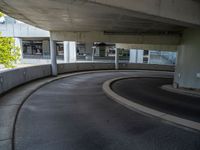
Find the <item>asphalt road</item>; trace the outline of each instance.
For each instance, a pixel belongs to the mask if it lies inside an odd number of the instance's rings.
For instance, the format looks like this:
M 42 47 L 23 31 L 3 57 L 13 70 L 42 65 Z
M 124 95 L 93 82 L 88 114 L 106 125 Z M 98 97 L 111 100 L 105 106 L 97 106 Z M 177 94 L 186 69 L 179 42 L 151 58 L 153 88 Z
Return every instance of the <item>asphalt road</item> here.
M 16 125 L 15 136 L 15 150 L 200 150 L 200 136 L 199 132 L 194 132 L 163 122 L 156 118 L 147 117 L 130 110 L 105 96 L 102 90 L 102 86 L 103 82 L 114 77 L 129 76 L 137 73 L 123 72 L 107 72 L 103 73 L 96 73 L 79 75 L 59 80 L 49 84 L 40 89 L 27 99 L 27 100 L 20 110 Z
M 178 94 L 166 91 L 162 89 L 161 88 L 162 85 L 172 84 L 173 83 L 173 79 L 159 78 L 129 78 L 131 79 L 127 79 L 119 80 L 117 81 L 112 84 L 112 90 L 117 93 L 121 96 L 133 101 L 151 108 L 153 108 L 160 111 L 184 118 L 198 122 L 200 122 L 200 98 Z

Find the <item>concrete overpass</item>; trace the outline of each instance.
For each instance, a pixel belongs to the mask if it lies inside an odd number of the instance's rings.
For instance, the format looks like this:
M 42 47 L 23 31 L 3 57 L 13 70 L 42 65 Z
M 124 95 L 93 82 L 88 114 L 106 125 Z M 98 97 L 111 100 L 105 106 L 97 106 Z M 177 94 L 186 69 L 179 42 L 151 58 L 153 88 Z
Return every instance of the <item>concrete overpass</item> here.
M 184 87 L 193 88 L 200 88 L 199 73 L 199 61 L 194 59 L 192 63 L 188 64 L 187 59 L 182 56 L 183 51 L 194 53 L 194 56 L 198 56 L 199 52 L 194 49 L 199 48 L 196 42 L 198 43 L 199 33 L 196 32 L 200 26 L 200 2 L 191 0 L 176 0 L 172 1 L 154 0 L 153 1 L 127 0 L 122 2 L 118 0 L 114 2 L 110 0 L 100 1 L 102 0 L 94 0 L 82 1 L 84 0 L 73 1 L 69 0 L 65 1 L 60 0 L 56 1 L 43 0 L 39 2 L 27 1 L 22 0 L 16 1 L 2 0 L 0 3 L 0 10 L 17 19 L 38 27 L 51 31 L 51 37 L 52 41 L 56 40 L 69 41 L 79 41 L 90 42 L 99 41 L 121 43 L 132 43 L 131 47 L 158 47 L 161 49 L 179 50 L 179 56 L 175 78 L 175 82 Z M 190 83 L 185 83 L 184 79 L 190 79 Z M 192 67 L 192 73 L 186 74 L 190 69 Z M 192 41 L 192 47 L 186 46 Z M 195 32 L 196 36 L 189 36 Z M 52 55 L 54 50 L 52 44 Z M 180 66 L 184 66 L 180 70 Z M 192 28 L 189 30 L 186 28 Z
M 51 54 L 52 64 L 11 70 L 0 74 L 0 115 L 0 149 L 8 150 L 15 149 L 19 150 L 62 149 L 125 149 L 130 150 L 134 148 L 139 150 L 170 149 L 180 150 L 185 149 L 200 150 L 199 139 L 200 123 L 199 116 L 199 96 L 193 97 L 165 91 L 159 87 L 164 84 L 173 84 L 177 87 L 200 89 L 200 2 L 196 0 L 119 0 L 44 0 L 37 1 L 29 0 L 0 0 L 0 7 L 1 11 L 17 19 L 49 31 L 51 35 Z M 118 64 L 118 54 L 116 48 L 116 60 L 115 65 L 111 63 L 81 63 L 57 64 L 55 46 L 55 41 L 102 42 L 115 42 L 118 48 L 154 48 L 158 50 L 171 50 L 178 51 L 178 58 L 175 73 L 173 66 L 138 64 Z M 68 74 L 72 72 L 100 70 L 113 70 L 109 71 L 74 73 Z M 114 69 L 125 70 L 125 71 L 113 71 Z M 102 83 L 108 86 L 104 86 L 102 91 Z M 58 77 L 49 77 L 53 75 Z M 118 102 L 110 101 L 112 99 Z
M 61 0 L 53 1 L 49 0 L 33 1 L 29 0 L 29 1 L 20 0 L 16 1 L 2 0 L 0 3 L 0 10 L 5 13 L 17 19 L 49 31 L 51 32 L 51 43 L 53 66 L 54 74 L 57 75 L 56 66 L 56 62 L 54 54 L 54 41 L 74 41 L 93 42 L 98 41 L 131 44 L 126 46 L 134 48 L 136 47 L 145 48 L 151 47 L 152 48 L 164 50 L 178 50 L 179 54 L 174 82 L 176 86 L 191 88 L 200 88 L 199 61 L 199 40 L 200 35 L 199 31 L 200 25 L 200 2 L 197 0 L 171 0 L 167 1 L 163 0 L 142 0 L 127 0 L 123 1 L 117 0 L 113 2 L 112 0 L 65 0 L 66 1 Z M 185 53 L 190 53 L 190 56 Z

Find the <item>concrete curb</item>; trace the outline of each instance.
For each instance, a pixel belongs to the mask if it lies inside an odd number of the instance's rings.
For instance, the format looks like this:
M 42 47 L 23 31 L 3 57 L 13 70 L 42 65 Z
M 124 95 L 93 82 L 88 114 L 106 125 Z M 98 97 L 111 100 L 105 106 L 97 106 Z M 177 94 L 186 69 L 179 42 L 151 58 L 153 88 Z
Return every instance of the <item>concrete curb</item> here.
M 200 93 L 199 92 L 191 91 L 184 89 L 177 89 L 172 87 L 174 86 L 170 85 L 163 85 L 161 88 L 164 90 L 175 93 L 184 95 L 196 97 L 200 98 Z
M 113 91 L 111 88 L 111 84 L 116 81 L 124 79 L 136 77 L 137 79 L 137 76 L 133 76 L 131 77 L 124 77 L 112 79 L 105 82 L 104 83 L 102 87 L 103 90 L 108 97 L 117 102 L 132 110 L 143 114 L 148 115 L 159 118 L 166 121 L 189 128 L 198 131 L 200 131 L 200 123 L 182 118 L 175 116 L 150 108 L 147 107 L 134 102 L 123 97 L 114 92 Z M 157 76 L 147 76 L 150 77 L 159 77 Z M 146 76 L 141 76 L 144 77 L 148 77 Z M 141 77 L 140 75 L 139 79 Z

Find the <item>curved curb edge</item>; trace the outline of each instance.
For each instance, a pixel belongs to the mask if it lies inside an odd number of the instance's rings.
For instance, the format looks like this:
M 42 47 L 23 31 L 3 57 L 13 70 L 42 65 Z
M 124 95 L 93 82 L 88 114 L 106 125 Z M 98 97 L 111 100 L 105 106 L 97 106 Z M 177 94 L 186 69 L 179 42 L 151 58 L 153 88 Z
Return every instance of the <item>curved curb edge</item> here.
M 188 91 L 186 90 L 173 88 L 172 85 L 163 85 L 161 88 L 161 89 L 171 92 L 178 94 L 189 96 L 200 98 L 200 93 L 195 92 L 191 91 Z
M 25 96 L 17 109 L 17 112 L 16 112 L 14 121 L 13 126 L 12 133 L 11 144 L 12 150 L 15 150 L 15 136 L 16 126 L 19 114 L 22 107 L 26 101 L 30 96 L 41 88 L 55 81 L 69 77 L 91 73 L 97 73 L 106 72 L 104 71 L 109 72 L 118 72 L 122 70 L 93 70 L 91 71 L 84 71 L 72 72 L 61 74 L 55 77 L 48 77 L 41 79 L 42 81 L 34 88 Z M 124 70 L 122 71 L 132 72 L 136 72 L 139 70 Z M 28 83 L 25 84 L 30 84 L 36 81 L 32 81 Z
M 104 92 L 108 97 L 126 107 L 132 110 L 143 114 L 150 115 L 154 117 L 156 117 L 169 122 L 189 128 L 198 131 L 200 131 L 200 123 L 193 121 L 182 118 L 165 113 L 139 104 L 125 98 L 119 95 L 114 92 L 113 91 L 110 86 L 111 86 L 112 83 L 118 80 L 127 79 L 127 78 L 131 78 L 136 77 L 134 76 L 132 77 L 125 77 L 115 78 L 107 81 L 103 84 L 102 88 Z M 151 76 L 149 77 L 153 77 L 155 76 Z

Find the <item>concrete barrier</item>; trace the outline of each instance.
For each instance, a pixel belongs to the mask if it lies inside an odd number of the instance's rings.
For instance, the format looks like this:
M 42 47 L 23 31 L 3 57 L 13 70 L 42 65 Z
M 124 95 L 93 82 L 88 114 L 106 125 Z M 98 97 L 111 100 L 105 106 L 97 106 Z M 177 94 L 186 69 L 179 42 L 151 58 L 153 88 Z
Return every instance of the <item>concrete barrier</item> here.
M 147 70 L 162 71 L 167 71 L 174 72 L 175 68 L 175 66 L 171 65 L 165 65 L 149 64 L 141 64 L 125 63 L 120 63 L 119 65 L 119 69 L 124 70 L 133 70 L 131 69 L 140 70 Z
M 112 63 L 71 63 L 67 64 L 59 64 L 58 67 L 58 73 L 60 74 L 72 72 L 83 71 L 99 70 L 111 70 L 115 69 L 115 65 Z
M 0 73 L 0 94 L 2 94 L 6 92 L 11 89 L 23 84 L 34 80 L 51 76 L 51 65 L 39 65 L 41 66 L 36 66 L 28 67 L 24 68 L 14 69 Z M 58 73 L 61 74 L 73 72 L 83 71 L 100 70 L 114 70 L 116 66 L 112 63 L 70 63 L 68 64 L 59 64 L 58 67 Z M 119 67 L 122 70 L 146 70 L 165 71 L 174 71 L 174 66 L 159 65 L 139 64 L 120 64 Z
M 13 88 L 28 82 L 41 78 L 47 77 L 51 75 L 51 66 L 49 65 L 42 65 L 38 66 L 35 66 L 23 68 L 15 69 L 10 70 L 6 71 L 0 73 L 0 94 L 1 94 Z

